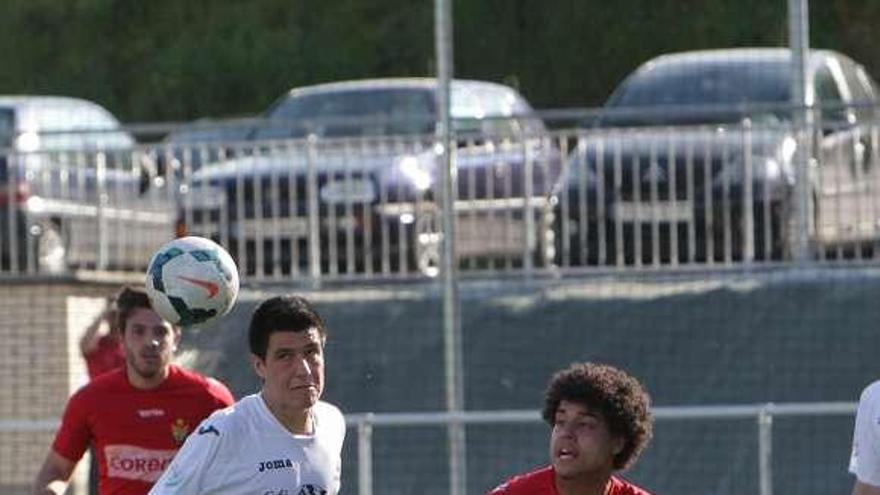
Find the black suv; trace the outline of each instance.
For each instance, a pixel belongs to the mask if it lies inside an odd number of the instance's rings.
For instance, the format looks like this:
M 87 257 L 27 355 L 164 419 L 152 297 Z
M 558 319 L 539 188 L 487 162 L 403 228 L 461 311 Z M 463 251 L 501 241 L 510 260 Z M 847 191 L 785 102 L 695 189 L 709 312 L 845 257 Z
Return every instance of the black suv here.
M 806 94 L 812 107 L 811 140 L 800 139 L 792 123 L 791 93 L 793 65 L 789 49 L 753 48 L 702 51 L 664 55 L 644 63 L 615 90 L 599 116 L 580 132 L 564 172 L 565 178 L 557 208 L 557 261 L 561 266 L 700 263 L 787 259 L 792 254 L 795 222 L 795 158 L 801 150 L 809 159 L 809 238 L 816 248 L 869 243 L 878 238 L 878 216 L 870 206 L 879 201 L 873 139 L 877 86 L 862 67 L 842 54 L 824 50 L 809 51 Z

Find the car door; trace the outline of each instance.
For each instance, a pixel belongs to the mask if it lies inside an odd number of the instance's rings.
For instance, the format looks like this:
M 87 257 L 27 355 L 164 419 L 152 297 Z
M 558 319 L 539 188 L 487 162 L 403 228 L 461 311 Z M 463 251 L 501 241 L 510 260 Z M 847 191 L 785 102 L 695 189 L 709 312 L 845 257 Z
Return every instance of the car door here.
M 823 58 L 813 74 L 817 131 L 815 135 L 818 140 L 818 171 L 814 188 L 814 215 L 816 239 L 821 246 L 835 246 L 854 241 L 858 232 L 859 200 L 863 194 L 860 190 L 860 168 L 854 144 L 857 139 L 858 129 L 855 115 L 848 105 L 852 98 L 843 75 L 843 69 L 838 59 L 830 56 Z
M 877 212 L 880 207 L 877 195 L 880 190 L 876 163 L 877 137 L 877 130 L 874 124 L 876 113 L 875 105 L 877 101 L 876 84 L 863 67 L 846 57 L 841 56 L 841 65 L 845 82 L 851 97 L 850 119 L 855 121 L 850 130 L 850 145 L 852 149 L 851 171 L 853 176 L 857 207 L 854 219 L 854 233 L 858 240 L 872 240 L 876 235 L 877 222 L 880 217 Z

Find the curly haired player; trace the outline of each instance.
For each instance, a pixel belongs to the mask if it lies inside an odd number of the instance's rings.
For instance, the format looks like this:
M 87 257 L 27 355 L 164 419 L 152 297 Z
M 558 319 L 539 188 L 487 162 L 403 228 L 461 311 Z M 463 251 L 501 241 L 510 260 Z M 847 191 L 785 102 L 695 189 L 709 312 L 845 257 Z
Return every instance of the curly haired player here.
M 649 411 L 650 398 L 637 380 L 623 371 L 608 365 L 589 363 L 576 363 L 554 375 L 547 388 L 542 416 L 552 427 L 550 439 L 550 465 L 527 473 L 515 476 L 491 491 L 491 495 L 650 495 L 647 491 L 613 474 L 632 465 L 652 438 L 652 417 Z

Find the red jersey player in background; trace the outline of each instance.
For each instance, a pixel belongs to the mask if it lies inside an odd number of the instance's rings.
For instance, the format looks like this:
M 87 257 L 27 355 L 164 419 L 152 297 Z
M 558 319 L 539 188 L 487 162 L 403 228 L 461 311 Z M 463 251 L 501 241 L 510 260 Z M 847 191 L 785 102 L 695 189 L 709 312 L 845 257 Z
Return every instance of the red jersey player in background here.
M 68 401 L 59 430 L 34 483 L 33 494 L 60 494 L 65 491 L 72 472 L 91 442 L 95 444 L 99 466 L 99 494 L 138 495 L 146 494 L 168 464 L 193 428 L 214 411 L 234 403 L 232 395 L 226 385 L 170 363 L 180 339 L 180 329 L 164 321 L 151 307 L 146 292 L 126 287 L 117 298 L 118 317 L 117 322 L 126 356 L 125 366 L 101 375 L 76 392 Z
M 636 379 L 622 371 L 611 366 L 591 363 L 577 363 L 555 374 L 548 385 L 542 416 L 552 427 L 549 452 L 551 461 L 549 466 L 515 476 L 491 491 L 489 495 L 650 495 L 648 492 L 613 474 L 632 465 L 652 437 L 652 417 L 649 411 L 650 398 Z
M 80 340 L 80 349 L 87 366 L 88 375 L 91 380 L 104 373 L 125 365 L 125 354 L 119 334 L 116 328 L 116 321 L 115 298 L 109 298 L 104 309 L 86 329 Z
M 109 371 L 116 369 L 125 365 L 125 352 L 116 327 L 116 319 L 115 297 L 107 299 L 104 309 L 87 327 L 80 340 L 80 350 L 86 364 L 90 381 Z M 89 473 L 89 493 L 93 495 L 97 494 L 98 472 L 98 465 L 94 449 L 91 449 L 91 463 Z

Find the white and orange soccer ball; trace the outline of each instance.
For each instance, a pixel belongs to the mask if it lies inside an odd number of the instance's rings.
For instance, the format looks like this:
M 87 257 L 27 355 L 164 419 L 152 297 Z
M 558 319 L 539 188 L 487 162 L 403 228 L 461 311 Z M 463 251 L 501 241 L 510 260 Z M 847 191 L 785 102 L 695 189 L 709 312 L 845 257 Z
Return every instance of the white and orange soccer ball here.
M 149 264 L 146 276 L 145 286 L 153 308 L 161 317 L 170 323 L 185 326 L 205 324 L 225 314 L 232 308 L 239 291 L 239 275 L 234 261 L 227 251 L 217 243 L 203 237 L 189 236 L 172 240 L 157 250 Z

